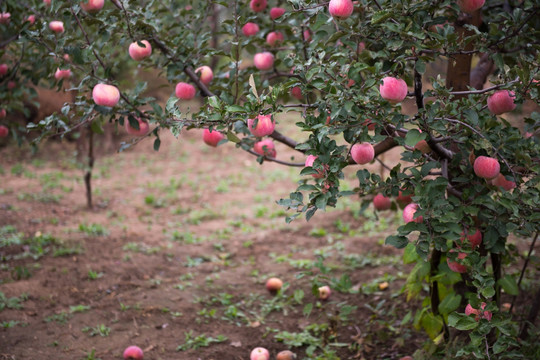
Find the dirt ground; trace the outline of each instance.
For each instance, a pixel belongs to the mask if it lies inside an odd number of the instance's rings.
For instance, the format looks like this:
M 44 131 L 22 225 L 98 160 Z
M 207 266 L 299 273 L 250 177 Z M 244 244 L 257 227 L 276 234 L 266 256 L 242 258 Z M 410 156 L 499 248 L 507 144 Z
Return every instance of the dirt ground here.
M 300 219 L 287 226 L 283 209 L 275 201 L 289 195 L 300 178 L 298 168 L 288 168 L 272 163 L 257 164 L 254 157 L 228 143 L 215 149 L 204 145 L 198 131 L 188 131 L 178 139 L 165 135 L 160 152 L 154 152 L 150 139 L 123 153 L 98 154 L 93 176 L 94 209 L 87 210 L 82 166 L 73 143 L 49 141 L 35 155 L 11 145 L 0 149 L 0 308 L 0 359 L 120 359 L 126 346 L 137 345 L 145 351 L 145 359 L 247 359 L 253 347 L 268 347 L 273 357 L 281 350 L 292 349 L 300 359 L 311 353 L 325 359 L 395 359 L 413 352 L 421 346 L 424 336 L 413 330 L 410 323 L 401 324 L 402 317 L 418 305 L 407 301 L 401 291 L 408 269 L 401 264 L 401 252 L 384 245 L 384 239 L 399 223 L 399 213 L 388 211 L 376 216 L 371 209 L 365 216 L 358 216 L 359 199 L 345 199 L 337 209 L 318 214 L 308 223 Z M 273 296 L 265 288 L 265 281 L 274 275 L 286 282 L 282 293 Z M 321 302 L 312 289 L 329 284 L 333 291 L 329 299 Z M 278 145 L 278 155 L 287 160 L 295 153 Z M 355 187 L 354 170 L 350 170 L 344 183 L 350 188 Z

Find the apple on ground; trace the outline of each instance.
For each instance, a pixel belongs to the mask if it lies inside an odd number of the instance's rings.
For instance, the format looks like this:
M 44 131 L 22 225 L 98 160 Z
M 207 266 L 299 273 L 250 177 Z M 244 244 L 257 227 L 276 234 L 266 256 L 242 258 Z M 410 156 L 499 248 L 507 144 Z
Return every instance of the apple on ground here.
M 256 347 L 258 348 L 253 349 L 250 355 L 250 360 L 269 360 L 270 358 L 270 356 L 269 352 L 266 348 L 260 347 Z
M 152 51 L 152 48 L 150 43 L 146 40 L 143 40 L 139 42 L 145 46 L 140 46 L 138 42 L 134 42 L 130 44 L 128 51 L 130 56 L 133 60 L 140 61 L 147 57 L 151 55 Z
M 405 81 L 401 79 L 393 77 L 386 77 L 382 79 L 382 84 L 380 84 L 379 90 L 382 98 L 388 101 L 393 104 L 396 104 L 403 101 L 406 98 L 408 90 L 407 85 Z
M 286 350 L 279 352 L 276 356 L 276 360 L 292 360 L 296 359 L 296 354 L 288 350 Z
M 200 81 L 207 86 L 209 85 L 213 78 L 213 73 L 212 69 L 208 66 L 205 65 L 200 67 L 195 70 L 195 74 L 200 72 Z
M 188 83 L 182 82 L 180 82 L 176 85 L 175 90 L 175 94 L 177 98 L 184 100 L 190 100 L 194 98 L 196 93 L 196 90 L 194 86 Z
M 100 83 L 93 88 L 92 95 L 94 101 L 97 105 L 109 107 L 113 107 L 119 102 L 120 96 L 120 92 L 116 86 Z
M 447 257 L 447 263 L 450 269 L 451 270 L 458 273 L 466 273 L 467 271 L 467 266 L 459 263 L 456 261 L 452 261 L 448 255 Z M 467 254 L 462 252 L 458 252 L 457 259 L 462 260 L 466 258 Z M 457 251 L 453 249 L 452 249 L 448 252 L 450 253 L 454 253 Z
M 265 10 L 267 6 L 267 0 L 251 0 L 250 3 L 250 8 L 255 12 L 261 12 Z
M 353 145 L 350 150 L 352 159 L 358 164 L 362 165 L 370 162 L 374 159 L 375 153 L 374 147 L 368 142 L 364 142 L 362 143 L 358 143 Z
M 270 139 L 265 139 L 255 143 L 254 146 L 253 150 L 258 154 L 272 158 L 276 158 L 277 156 L 277 151 L 276 153 L 274 142 Z
M 124 360 L 143 360 L 143 351 L 137 346 L 130 346 L 125 349 L 123 356 Z
M 64 31 L 64 25 L 62 21 L 51 21 L 49 24 L 49 29 L 54 32 L 57 33 L 63 33 Z
M 104 5 L 105 0 L 86 0 L 81 3 L 81 8 L 87 12 L 96 12 L 102 9 Z
M 500 165 L 497 159 L 489 157 L 484 156 L 480 156 L 475 159 L 473 167 L 476 175 L 482 178 L 489 180 L 496 178 L 499 174 L 500 170 Z
M 329 12 L 332 17 L 339 19 L 345 19 L 349 17 L 353 13 L 354 7 L 352 0 L 331 0 L 328 6 Z
M 278 278 L 272 277 L 273 278 L 269 278 L 266 283 L 266 288 L 270 293 L 275 294 L 282 288 L 283 284 L 282 280 Z
M 414 203 L 410 203 L 404 208 L 403 213 L 403 219 L 405 223 L 414 222 L 418 223 L 422 223 L 423 221 L 423 216 L 420 216 L 416 217 L 415 214 L 418 208 L 419 208 L 418 204 Z
M 258 25 L 252 22 L 247 22 L 242 28 L 242 33 L 246 36 L 252 36 L 258 33 L 259 31 L 260 30 Z
M 487 98 L 487 102 L 488 108 L 492 114 L 499 115 L 513 110 L 516 108 L 516 104 L 514 103 L 515 93 L 507 90 L 501 90 L 497 91 Z
M 327 300 L 330 296 L 331 294 L 331 290 L 329 286 L 325 285 L 326 286 L 319 287 L 318 290 L 319 295 L 319 299 L 323 300 Z
M 373 199 L 373 204 L 376 210 L 381 211 L 387 210 L 391 208 L 392 203 L 390 198 L 385 196 L 382 194 L 377 194 Z
M 270 135 L 274 132 L 275 126 L 275 122 L 270 114 L 268 115 L 257 115 L 257 122 L 255 126 L 255 119 L 247 119 L 247 123 L 249 131 L 256 137 L 262 137 Z
M 272 20 L 274 20 L 280 17 L 285 13 L 285 9 L 280 7 L 272 7 L 270 11 L 270 16 Z
M 8 136 L 9 132 L 9 130 L 6 126 L 2 125 L 0 125 L 0 138 L 4 138 Z M 6 110 L 4 109 L 3 109 L 4 111 Z
M 211 131 L 211 133 L 209 129 L 204 129 L 203 132 L 203 141 L 208 145 L 216 148 L 220 141 L 224 139 L 225 137 L 222 133 L 216 130 Z
M 259 53 L 255 54 L 254 59 L 254 64 L 257 69 L 262 70 L 269 70 L 273 67 L 274 61 L 274 56 L 272 53 L 268 52 L 261 52 L 263 53 Z
M 129 135 L 136 136 L 145 136 L 149 131 L 149 123 L 139 118 L 135 118 L 138 122 L 139 128 L 138 130 L 132 126 L 131 125 L 128 119 L 125 120 L 125 127 L 126 131 Z

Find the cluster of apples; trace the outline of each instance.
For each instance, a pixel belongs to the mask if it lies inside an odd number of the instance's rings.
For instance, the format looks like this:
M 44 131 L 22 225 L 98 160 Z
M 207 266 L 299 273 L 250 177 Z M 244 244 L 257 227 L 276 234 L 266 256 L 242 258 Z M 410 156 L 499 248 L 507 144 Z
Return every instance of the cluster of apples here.
M 252 350 L 250 354 L 250 360 L 269 360 L 270 358 L 270 352 L 265 348 L 261 347 L 257 347 Z M 291 360 L 296 359 L 296 355 L 292 352 L 288 350 L 283 350 L 285 351 L 282 351 L 276 355 L 276 360 Z

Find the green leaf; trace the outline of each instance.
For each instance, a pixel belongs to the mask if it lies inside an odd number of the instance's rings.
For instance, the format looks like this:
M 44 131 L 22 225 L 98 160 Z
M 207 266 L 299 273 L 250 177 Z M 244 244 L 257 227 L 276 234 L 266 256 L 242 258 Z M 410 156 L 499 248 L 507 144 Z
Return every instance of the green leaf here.
M 418 60 L 415 64 L 415 68 L 418 73 L 423 74 L 425 73 L 426 69 L 426 65 L 424 61 L 420 59 L 418 59 Z
M 450 293 L 442 300 L 438 307 L 439 312 L 445 315 L 447 315 L 456 310 L 460 306 L 461 300 L 462 299 L 461 295 L 453 293 Z
M 398 249 L 400 249 L 406 247 L 408 243 L 408 238 L 404 236 L 393 235 L 386 237 L 385 244 L 394 246 Z
M 313 304 L 311 303 L 309 303 L 305 305 L 303 309 L 303 315 L 307 317 L 309 316 L 312 310 L 313 306 Z
M 510 295 L 517 296 L 519 293 L 519 289 L 514 277 L 510 275 L 507 275 L 498 280 L 498 284 L 506 293 Z
M 156 138 L 154 142 L 153 147 L 155 151 L 159 151 L 160 146 L 161 144 L 161 140 L 158 138 Z
M 431 313 L 425 313 L 422 317 L 420 323 L 422 327 L 426 332 L 431 339 L 435 339 L 440 333 L 443 327 L 443 322 L 441 318 Z
M 475 329 L 478 325 L 478 322 L 472 317 L 467 316 L 463 314 L 455 313 L 451 313 L 448 318 L 448 325 L 455 328 L 459 330 L 471 330 Z
M 234 143 L 240 143 L 241 141 L 233 132 L 229 131 L 228 131 L 226 135 L 228 140 Z
M 416 251 L 416 246 L 412 243 L 408 243 L 405 248 L 403 255 L 403 260 L 404 264 L 408 264 L 413 263 L 420 259 L 420 258 Z
M 254 74 L 250 74 L 249 80 L 249 84 L 252 91 L 256 98 L 259 99 L 259 98 L 256 87 L 253 75 Z
M 407 132 L 405 139 L 405 144 L 412 147 L 416 145 L 421 140 L 425 139 L 426 135 L 425 133 L 421 133 L 416 129 L 412 129 Z

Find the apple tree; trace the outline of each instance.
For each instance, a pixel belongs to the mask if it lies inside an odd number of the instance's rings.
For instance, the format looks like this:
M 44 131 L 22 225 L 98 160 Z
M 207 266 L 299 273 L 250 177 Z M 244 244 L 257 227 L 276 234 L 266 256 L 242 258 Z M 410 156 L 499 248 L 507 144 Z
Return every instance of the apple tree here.
M 487 1 L 479 0 L 398 1 L 394 0 L 299 0 L 203 1 L 113 0 L 109 1 L 11 0 L 0 2 L 0 108 L 7 112 L 26 111 L 24 104 L 34 99 L 32 84 L 64 90 L 66 82 L 76 95 L 56 113 L 24 127 L 18 122 L 0 121 L 16 140 L 28 131 L 38 140 L 87 128 L 98 134 L 106 122 L 124 125 L 135 138 L 122 146 L 122 151 L 145 137 L 153 137 L 154 149 L 159 150 L 161 132 L 170 131 L 177 136 L 185 129 L 206 128 L 205 141 L 214 146 L 227 142 L 258 157 L 259 162 L 272 161 L 299 168 L 304 180 L 280 204 L 290 210 L 289 222 L 302 215 L 308 220 L 317 212 L 336 205 L 342 197 L 357 196 L 366 208 L 376 196 L 376 206 L 389 207 L 393 198 L 403 209 L 404 224 L 385 243 L 404 249 L 404 262 L 414 264 L 405 289 L 408 299 L 423 297 L 422 308 L 415 316 L 414 325 L 425 330 L 432 342 L 426 351 L 432 354 L 443 349 L 459 358 L 534 358 L 534 338 L 532 326 L 540 307 L 539 283 L 524 317 L 503 309 L 502 295 L 519 296 L 522 277 L 526 270 L 510 237 L 530 239 L 530 257 L 540 231 L 540 149 L 537 137 L 540 126 L 539 98 L 540 88 L 540 2 L 536 0 Z M 171 85 L 171 96 L 165 105 L 144 94 L 147 84 L 129 76 L 135 66 L 161 70 Z M 281 131 L 273 116 L 284 111 L 298 112 L 298 128 L 310 136 L 301 143 Z M 340 186 L 347 166 L 356 166 L 357 188 L 344 192 Z M 177 103 L 196 96 L 205 99 L 201 109 L 183 114 Z M 280 142 L 297 151 L 300 161 L 276 157 L 274 142 Z M 372 173 L 361 165 L 377 160 L 390 171 L 387 177 Z M 396 146 L 402 150 L 399 163 L 386 163 L 380 156 Z M 465 345 L 454 351 L 451 343 L 468 338 Z

